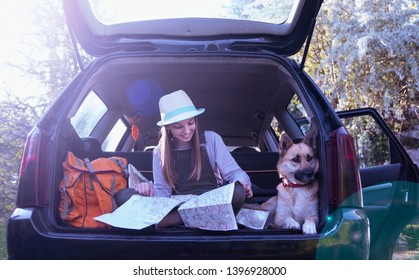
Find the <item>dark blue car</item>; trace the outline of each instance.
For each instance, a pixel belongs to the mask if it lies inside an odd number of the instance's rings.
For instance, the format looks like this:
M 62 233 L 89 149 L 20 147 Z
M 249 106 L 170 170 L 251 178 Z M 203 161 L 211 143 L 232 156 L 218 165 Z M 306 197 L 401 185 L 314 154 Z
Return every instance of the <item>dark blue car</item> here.
M 7 245 L 9 259 L 390 259 L 397 239 L 403 229 L 418 214 L 419 192 L 419 175 L 418 168 L 374 109 L 367 109 L 337 113 L 316 84 L 303 70 L 304 65 L 290 59 L 310 38 L 322 0 L 300 0 L 284 3 L 274 24 L 249 18 L 245 19 L 218 18 L 220 11 L 210 16 L 185 14 L 179 19 L 166 14 L 163 19 L 135 18 L 128 21 L 104 13 L 104 8 L 82 0 L 62 0 L 63 7 L 82 70 L 78 73 L 35 126 L 28 136 L 20 173 L 16 208 L 8 221 Z M 58 209 L 60 201 L 59 185 L 63 177 L 62 165 L 68 151 L 91 160 L 101 157 L 122 156 L 152 181 L 152 149 L 158 142 L 158 101 L 161 96 L 178 89 L 186 90 L 198 107 L 206 107 L 205 118 L 200 119 L 200 125 L 221 135 L 236 161 L 249 175 L 254 185 L 254 200 L 260 204 L 275 195 L 279 181 L 276 165 L 278 158 L 278 135 L 285 131 L 295 141 L 303 138 L 314 121 L 318 125 L 317 154 L 320 162 L 318 205 L 319 221 L 316 234 L 304 234 L 300 231 L 268 228 L 259 230 L 243 227 L 233 231 L 206 231 L 179 226 L 165 229 L 83 228 L 72 227 L 62 221 Z M 133 0 L 135 6 L 127 10 L 139 17 L 153 15 L 142 11 L 149 7 Z M 87 64 L 80 58 L 79 46 L 93 59 Z M 182 11 L 194 13 L 193 7 L 183 7 Z M 131 133 L 138 128 L 138 136 Z

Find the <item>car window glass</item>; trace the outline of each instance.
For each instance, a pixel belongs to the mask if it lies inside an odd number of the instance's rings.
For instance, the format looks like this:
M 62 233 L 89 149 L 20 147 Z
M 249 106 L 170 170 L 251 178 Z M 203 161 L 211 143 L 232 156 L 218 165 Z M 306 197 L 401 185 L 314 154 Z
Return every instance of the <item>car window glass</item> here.
M 73 126 L 81 138 L 82 137 L 88 137 L 102 117 L 104 116 L 108 109 L 102 100 L 92 91 L 91 91 L 84 100 L 77 111 L 75 115 L 71 118 L 71 122 Z
M 365 115 L 366 116 L 361 116 L 349 118 L 343 118 L 342 121 L 345 126 L 354 139 L 356 149 L 359 160 L 360 167 L 363 168 L 373 166 L 384 165 L 390 163 L 390 146 L 388 138 L 376 122 L 371 116 Z
M 119 119 L 114 126 L 104 141 L 102 145 L 102 150 L 105 151 L 115 151 L 122 137 L 126 132 L 127 131 L 127 127 L 124 122 L 120 119 Z
M 291 100 L 287 107 L 288 112 L 295 122 L 304 135 L 307 133 L 310 127 L 310 119 L 303 105 L 298 96 L 298 95 L 295 94 Z M 280 135 L 284 132 L 284 129 L 279 121 L 274 117 L 271 122 L 271 127 L 279 139 Z
M 278 121 L 275 117 L 274 117 L 271 122 L 271 125 L 270 125 L 272 129 L 275 133 L 279 140 L 281 134 L 283 131 L 283 130 Z
M 298 125 L 303 134 L 306 135 L 310 128 L 310 119 L 307 113 L 307 112 L 298 96 L 298 95 L 295 94 L 291 100 L 287 108 L 287 110 L 294 120 Z
M 246 3 L 240 1 L 224 0 L 180 0 L 176 1 L 158 0 L 151 1 L 147 0 L 110 0 L 106 1 L 92 0 L 88 1 L 96 18 L 103 24 L 112 24 L 144 20 L 196 17 L 209 18 L 221 18 L 240 19 L 273 23 L 278 24 L 286 21 L 294 3 L 294 0 L 272 0 L 260 2 L 249 1 Z

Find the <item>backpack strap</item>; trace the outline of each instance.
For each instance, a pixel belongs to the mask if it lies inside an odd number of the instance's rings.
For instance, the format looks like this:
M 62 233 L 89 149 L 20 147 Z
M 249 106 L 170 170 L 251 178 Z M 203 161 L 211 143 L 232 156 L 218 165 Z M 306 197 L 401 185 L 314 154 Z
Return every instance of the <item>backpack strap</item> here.
M 92 164 L 91 163 L 89 158 L 85 158 L 83 159 L 85 164 L 88 169 L 90 174 L 89 179 L 89 186 L 90 190 L 94 190 L 94 188 L 93 181 L 94 181 L 96 177 L 94 168 Z
M 61 214 L 61 218 L 63 221 L 69 212 L 69 200 L 71 200 L 71 199 L 67 193 L 66 188 L 66 186 L 68 182 L 69 178 L 69 174 L 67 172 L 64 176 L 63 181 L 63 186 L 62 191 L 64 194 L 63 210 L 62 210 Z
M 123 171 L 123 177 L 127 179 L 129 178 L 129 172 L 128 167 L 123 161 L 121 158 L 113 157 L 111 157 L 111 161 L 112 159 Z M 116 186 L 116 178 L 113 178 L 113 186 L 111 189 L 111 195 L 112 207 L 112 211 L 119 207 L 118 206 L 116 202 L 114 190 Z
M 123 161 L 121 158 L 113 157 L 110 159 L 115 162 L 123 171 L 123 174 L 124 178 L 128 178 L 129 176 L 129 172 L 128 167 Z
M 67 188 L 68 182 L 70 177 L 69 173 L 65 173 L 63 180 L 62 186 L 62 190 L 61 191 L 64 195 L 63 209 L 61 213 L 61 217 L 63 221 L 67 216 L 67 215 L 73 211 L 74 207 L 74 202 L 69 194 L 68 195 Z M 72 185 L 73 187 L 75 181 L 76 183 L 79 179 L 81 175 L 81 173 L 80 171 L 74 180 L 74 181 Z
M 90 173 L 94 173 L 95 172 L 94 168 L 91 163 L 89 158 L 85 158 L 83 159 L 86 166 L 89 170 Z

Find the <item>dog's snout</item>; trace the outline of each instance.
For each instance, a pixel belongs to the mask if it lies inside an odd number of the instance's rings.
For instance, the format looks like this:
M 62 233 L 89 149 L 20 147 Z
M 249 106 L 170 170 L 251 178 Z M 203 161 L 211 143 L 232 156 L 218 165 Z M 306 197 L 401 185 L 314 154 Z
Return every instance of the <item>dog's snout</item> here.
M 302 182 L 306 182 L 313 179 L 314 174 L 314 170 L 312 168 L 308 168 L 296 172 L 294 178 Z

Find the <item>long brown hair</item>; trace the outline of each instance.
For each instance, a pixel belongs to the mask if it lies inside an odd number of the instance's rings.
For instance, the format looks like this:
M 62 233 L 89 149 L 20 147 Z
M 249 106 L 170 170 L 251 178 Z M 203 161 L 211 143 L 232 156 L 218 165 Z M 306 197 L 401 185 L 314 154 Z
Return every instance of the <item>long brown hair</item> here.
M 161 163 L 164 177 L 168 184 L 174 189 L 179 179 L 176 173 L 174 168 L 175 164 L 173 155 L 173 151 L 176 147 L 176 143 L 171 134 L 170 130 L 164 125 L 161 129 Z M 193 168 L 191 174 L 188 179 L 199 180 L 202 172 L 201 151 L 200 153 L 201 144 L 199 134 L 198 120 L 195 116 L 195 130 L 193 135 L 191 139 L 191 159 Z

